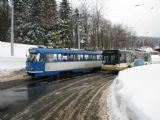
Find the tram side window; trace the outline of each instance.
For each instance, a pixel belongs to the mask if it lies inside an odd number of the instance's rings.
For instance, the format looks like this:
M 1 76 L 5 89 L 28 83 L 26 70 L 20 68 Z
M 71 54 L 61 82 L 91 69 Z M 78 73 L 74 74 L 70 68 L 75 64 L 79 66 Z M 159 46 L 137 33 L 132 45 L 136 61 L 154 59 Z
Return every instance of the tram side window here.
M 45 54 L 40 54 L 39 62 L 40 61 L 41 62 L 46 61 L 46 57 Z
M 74 55 L 73 54 L 69 54 L 68 56 L 68 60 L 71 61 L 75 60 L 74 59 Z
M 78 59 L 78 55 L 76 54 L 74 54 L 74 60 L 77 61 Z
M 78 54 L 77 56 L 77 60 L 80 61 L 82 61 L 84 58 L 82 54 Z
M 67 54 L 63 54 L 62 56 L 62 60 L 65 61 L 69 60 L 68 59 L 68 55 Z
M 78 54 L 77 57 L 78 60 L 81 60 L 81 55 Z
M 84 55 L 80 55 L 80 60 L 84 60 Z
M 62 55 L 60 54 L 58 54 L 57 60 L 60 61 L 62 61 Z
M 46 62 L 53 62 L 54 58 L 54 54 L 46 54 Z
M 97 55 L 97 60 L 101 60 L 101 55 Z
M 122 53 L 120 55 L 120 63 L 126 63 L 126 54 Z
M 89 60 L 93 60 L 93 55 L 89 55 Z
M 84 59 L 87 60 L 89 59 L 89 55 L 84 55 Z
M 93 55 L 93 60 L 97 60 L 97 59 L 96 55 Z
M 57 61 L 57 54 L 53 54 L 53 61 Z

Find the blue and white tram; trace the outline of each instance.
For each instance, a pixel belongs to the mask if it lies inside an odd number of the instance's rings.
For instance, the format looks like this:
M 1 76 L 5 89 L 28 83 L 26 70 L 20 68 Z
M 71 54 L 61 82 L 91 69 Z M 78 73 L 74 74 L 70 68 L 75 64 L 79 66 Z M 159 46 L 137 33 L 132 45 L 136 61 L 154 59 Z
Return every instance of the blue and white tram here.
M 58 75 L 63 72 L 69 72 L 73 73 L 84 72 L 88 72 L 95 69 L 100 69 L 102 64 L 101 55 L 101 53 L 99 52 L 86 51 L 74 50 L 55 49 L 50 49 L 36 48 L 32 48 L 30 49 L 29 50 L 29 55 L 27 58 L 26 65 L 26 69 L 27 73 L 33 77 L 37 77 L 50 76 Z

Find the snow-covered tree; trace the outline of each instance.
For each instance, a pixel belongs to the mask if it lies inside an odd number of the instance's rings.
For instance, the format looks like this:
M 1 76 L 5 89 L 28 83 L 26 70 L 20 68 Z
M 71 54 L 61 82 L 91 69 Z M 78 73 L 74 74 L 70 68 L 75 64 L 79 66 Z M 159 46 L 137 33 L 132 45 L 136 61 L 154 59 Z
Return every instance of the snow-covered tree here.
M 74 46 L 76 48 L 78 48 L 78 44 L 79 34 L 79 29 L 80 21 L 80 17 L 79 10 L 76 8 L 74 11 L 73 16 L 72 14 L 73 26 L 73 32 Z
M 60 16 L 59 20 L 57 26 L 58 24 L 58 31 L 60 31 L 60 35 L 59 36 L 61 41 L 62 39 L 62 42 L 58 42 L 64 44 L 65 49 L 66 47 L 69 48 L 71 47 L 71 37 L 72 31 L 71 31 L 72 29 L 70 28 L 71 24 L 71 9 L 69 5 L 69 2 L 66 0 L 62 0 L 62 2 L 60 4 L 60 11 L 59 9 Z
M 54 30 L 54 27 L 57 21 L 58 14 L 57 9 L 57 5 L 55 0 L 44 0 L 44 5 L 43 7 L 44 11 L 44 15 L 43 19 L 44 19 L 43 21 L 45 24 L 47 31 L 47 38 L 45 42 L 45 45 L 54 46 L 55 44 L 54 42 L 53 44 L 52 38 L 52 34 Z
M 28 17 L 28 13 L 27 15 L 28 12 L 27 7 L 30 1 L 25 2 L 27 1 L 18 0 L 14 0 L 13 4 L 14 2 L 14 30 L 15 38 L 15 42 L 20 42 L 20 43 L 22 42 L 23 44 L 24 40 L 25 36 L 26 36 L 25 34 L 26 28 L 24 27 L 26 23 L 26 17 Z

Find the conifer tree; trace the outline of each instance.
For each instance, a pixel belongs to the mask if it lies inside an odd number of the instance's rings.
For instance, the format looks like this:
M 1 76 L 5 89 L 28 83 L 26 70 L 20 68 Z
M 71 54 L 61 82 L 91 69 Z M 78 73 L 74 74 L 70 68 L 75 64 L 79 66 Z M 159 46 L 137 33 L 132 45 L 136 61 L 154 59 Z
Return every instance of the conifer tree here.
M 78 44 L 79 34 L 79 27 L 80 17 L 79 10 L 76 8 L 72 17 L 73 21 L 73 25 L 74 39 L 74 47 L 77 48 L 78 48 Z
M 44 21 L 47 31 L 46 36 L 47 34 L 47 38 L 45 42 L 45 45 L 53 46 L 55 43 L 53 43 L 52 38 L 52 34 L 54 30 L 54 27 L 56 23 L 58 14 L 57 9 L 57 5 L 55 0 L 44 0 L 44 8 L 43 6 L 44 12 L 44 18 L 43 16 Z
M 16 7 L 15 10 L 15 34 L 16 32 L 15 37 L 17 41 L 18 42 L 35 44 L 44 45 L 48 45 L 51 39 L 51 35 L 53 30 L 53 26 L 54 26 L 57 14 L 57 10 L 56 5 L 57 7 L 55 0 L 26 0 L 28 1 L 22 0 L 15 0 L 15 3 L 14 3 Z
M 63 41 L 60 43 L 64 44 L 65 49 L 66 47 L 68 48 L 72 47 L 69 45 L 71 45 L 70 40 L 71 42 L 71 36 L 72 32 L 70 28 L 71 22 L 71 9 L 69 5 L 69 2 L 66 0 L 62 0 L 62 2 L 60 4 L 60 12 L 59 10 L 60 14 L 59 27 L 58 26 L 60 33 L 60 39 Z
M 9 8 L 7 0 L 0 0 L 0 41 L 7 41 L 8 32 L 10 25 L 10 21 Z
M 25 22 L 25 18 L 27 17 L 26 13 L 27 14 L 26 8 L 27 2 L 20 0 L 14 0 L 14 32 L 15 42 L 17 42 L 24 43 L 23 39 L 24 41 L 25 31 L 25 26 L 24 28 Z

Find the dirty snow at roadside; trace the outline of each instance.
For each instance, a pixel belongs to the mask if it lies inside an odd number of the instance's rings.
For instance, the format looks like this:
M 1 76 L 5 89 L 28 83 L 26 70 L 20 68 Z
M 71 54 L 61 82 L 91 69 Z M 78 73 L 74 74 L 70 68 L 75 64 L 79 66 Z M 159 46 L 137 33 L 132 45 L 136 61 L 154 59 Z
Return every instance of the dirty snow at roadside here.
M 10 73 L 14 71 L 18 71 L 24 69 L 25 67 L 25 61 L 26 59 L 25 58 L 21 58 L 9 57 L 0 57 L 0 76 L 5 76 L 10 74 Z
M 160 77 L 159 72 L 160 68 L 160 64 L 153 64 L 155 65 L 142 66 L 136 67 L 126 70 L 120 72 L 118 76 L 113 83 L 110 89 L 110 92 L 108 92 L 107 101 L 108 106 L 107 111 L 109 120 L 160 120 L 160 93 L 159 95 L 160 87 Z
M 14 53 L 15 53 L 14 57 L 11 57 L 10 52 L 10 43 L 5 42 L 1 42 L 0 40 L 0 76 L 4 76 L 8 75 L 12 72 L 21 70 L 25 68 L 25 63 L 27 50 L 31 47 L 37 47 L 33 45 L 18 44 L 16 42 L 14 45 Z

